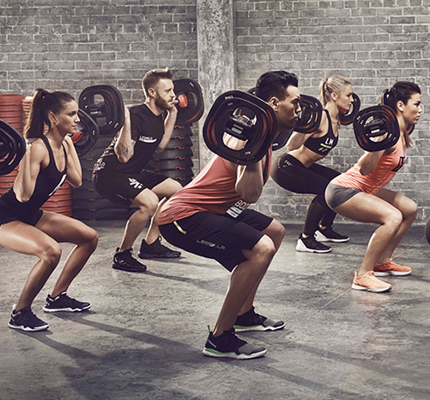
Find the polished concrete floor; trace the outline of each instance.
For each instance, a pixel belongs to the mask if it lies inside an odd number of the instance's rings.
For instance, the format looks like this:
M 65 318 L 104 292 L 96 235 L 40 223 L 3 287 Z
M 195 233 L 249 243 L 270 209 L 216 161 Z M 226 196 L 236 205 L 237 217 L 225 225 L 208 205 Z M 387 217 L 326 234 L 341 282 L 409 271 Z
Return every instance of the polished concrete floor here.
M 396 261 L 412 267 L 414 273 L 408 277 L 385 279 L 393 284 L 393 290 L 382 295 L 350 290 L 353 271 L 358 267 L 374 226 L 354 224 L 337 225 L 337 230 L 351 236 L 350 243 L 333 245 L 332 253 L 319 255 L 295 252 L 295 244 L 301 225 L 287 225 L 284 242 L 260 288 L 256 303 L 257 311 L 272 318 L 283 319 L 288 324 L 283 331 L 241 334 L 243 338 L 267 347 L 269 353 L 263 358 L 245 361 L 216 359 L 203 356 L 202 349 L 210 326 L 214 324 L 228 284 L 229 274 L 215 262 L 185 253 L 177 261 L 147 261 L 148 271 L 144 274 L 125 273 L 111 268 L 112 254 L 122 235 L 124 221 L 99 221 L 88 223 L 99 232 L 99 247 L 70 289 L 69 295 L 92 303 L 91 311 L 77 314 L 43 314 L 43 302 L 59 271 L 55 272 L 33 304 L 33 311 L 50 324 L 48 332 L 26 333 L 9 329 L 7 325 L 12 304 L 16 301 L 34 259 L 0 248 L 0 400 L 55 400 L 98 399 L 102 400 L 161 399 L 301 399 L 352 399 L 430 399 L 430 291 L 429 246 L 425 240 L 423 226 L 413 226 L 396 252 Z M 63 261 L 70 246 L 64 245 Z

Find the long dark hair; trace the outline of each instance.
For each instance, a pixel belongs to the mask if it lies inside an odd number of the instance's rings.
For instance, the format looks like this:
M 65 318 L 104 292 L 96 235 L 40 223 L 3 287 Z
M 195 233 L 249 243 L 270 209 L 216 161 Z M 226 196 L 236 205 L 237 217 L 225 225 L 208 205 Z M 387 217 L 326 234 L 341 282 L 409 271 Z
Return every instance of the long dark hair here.
M 385 89 L 381 94 L 380 103 L 388 106 L 393 109 L 397 115 L 397 102 L 400 101 L 406 105 L 409 99 L 416 93 L 421 94 L 421 91 L 418 85 L 412 82 L 404 81 L 398 81 L 389 89 Z M 406 143 L 406 147 L 408 148 L 413 144 L 408 134 L 405 137 Z
M 43 89 L 39 88 L 35 90 L 35 91 L 28 119 L 24 129 L 24 136 L 26 139 L 43 137 L 45 125 L 50 129 L 51 127 L 51 123 L 49 117 L 50 112 L 57 114 L 63 109 L 66 103 L 76 100 L 69 94 L 61 91 L 49 92 Z

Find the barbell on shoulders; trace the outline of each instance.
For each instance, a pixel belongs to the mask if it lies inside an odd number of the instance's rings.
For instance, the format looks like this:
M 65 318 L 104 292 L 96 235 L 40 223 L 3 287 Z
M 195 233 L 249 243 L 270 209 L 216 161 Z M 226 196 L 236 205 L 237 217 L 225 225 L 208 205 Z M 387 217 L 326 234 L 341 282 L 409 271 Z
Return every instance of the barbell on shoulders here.
M 277 131 L 277 121 L 275 112 L 269 104 L 257 97 L 247 92 L 237 90 L 233 90 L 224 93 L 217 98 L 210 110 L 203 126 L 203 138 L 208 148 L 213 152 L 223 158 L 239 165 L 247 165 L 256 163 L 264 157 L 271 146 Z M 230 147 L 229 144 L 231 137 L 238 139 L 243 142 L 243 146 L 239 149 Z
M 4 121 L 0 119 L 0 175 L 6 175 L 10 173 L 18 166 L 26 151 L 26 142 L 24 137 L 13 127 Z M 83 110 L 79 110 L 78 113 L 80 120 L 78 124 L 77 131 L 71 135 L 73 141 L 76 149 L 79 156 L 86 154 L 93 146 L 96 142 L 99 134 L 97 124 Z
M 361 106 L 361 102 L 359 96 L 353 92 L 352 97 L 353 97 L 353 101 L 349 109 L 350 110 L 343 110 L 339 113 L 339 117 L 341 125 L 350 125 L 354 120 L 359 111 Z
M 97 123 L 83 110 L 79 109 L 78 111 L 79 121 L 77 125 L 77 129 L 71 136 L 72 141 L 74 144 L 78 156 L 82 157 L 90 151 L 97 141 L 99 136 L 99 127 Z
M 102 135 L 115 135 L 122 127 L 125 119 L 123 98 L 119 90 L 115 87 L 111 85 L 93 85 L 85 88 L 81 93 L 78 100 L 79 108 L 95 121 L 99 129 L 99 133 Z
M 202 91 L 200 85 L 192 79 L 185 78 L 173 81 L 175 94 L 177 98 L 176 106 L 178 110 L 176 122 L 176 126 L 182 127 L 189 126 L 198 121 L 202 116 L 204 112 L 204 103 Z
M 356 115 L 353 122 L 354 133 L 359 146 L 366 151 L 371 152 L 379 151 L 387 149 L 395 145 L 400 137 L 400 130 L 397 118 L 392 108 L 385 105 L 376 105 L 361 110 Z
M 26 149 L 26 142 L 23 136 L 13 127 L 3 120 L 0 120 L 0 175 L 6 175 L 13 171 L 18 165 L 25 153 Z

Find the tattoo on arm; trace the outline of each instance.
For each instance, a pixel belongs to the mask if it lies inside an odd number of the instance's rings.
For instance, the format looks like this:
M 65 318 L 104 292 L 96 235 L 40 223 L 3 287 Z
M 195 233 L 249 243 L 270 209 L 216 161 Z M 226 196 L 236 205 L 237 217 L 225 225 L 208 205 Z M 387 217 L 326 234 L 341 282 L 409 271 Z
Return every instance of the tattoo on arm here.
M 128 156 L 129 152 L 129 147 L 121 143 L 118 143 L 117 150 L 119 155 L 126 157 Z

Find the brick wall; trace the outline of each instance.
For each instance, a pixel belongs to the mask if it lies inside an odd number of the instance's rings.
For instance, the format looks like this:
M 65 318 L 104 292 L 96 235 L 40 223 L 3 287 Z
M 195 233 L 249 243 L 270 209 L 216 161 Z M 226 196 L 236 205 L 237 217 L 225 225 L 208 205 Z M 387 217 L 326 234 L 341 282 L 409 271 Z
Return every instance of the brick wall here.
M 85 87 L 94 84 L 109 83 L 118 87 L 126 101 L 140 101 L 142 97 L 140 81 L 147 69 L 168 66 L 174 69 L 177 78 L 186 77 L 197 79 L 197 49 L 194 0 L 181 0 L 174 2 L 167 0 L 156 0 L 148 2 L 134 0 L 117 2 L 108 0 L 29 1 L 21 0 L 0 0 L 1 51 L 0 62 L 0 92 L 5 93 L 29 93 L 37 86 L 53 90 L 66 90 L 76 95 Z
M 430 0 L 403 0 L 303 1 L 246 1 L 236 0 L 236 18 L 238 85 L 241 90 L 251 88 L 262 71 L 281 69 L 289 70 L 298 74 L 301 93 L 317 96 L 319 83 L 322 77 L 338 74 L 349 78 L 364 107 L 377 104 L 381 90 L 389 87 L 398 80 L 412 80 L 421 86 L 424 110 L 428 111 L 429 97 L 430 50 L 429 46 Z M 414 147 L 410 150 L 407 164 L 397 175 L 389 187 L 417 201 L 420 209 L 417 221 L 425 221 L 430 215 L 430 157 L 426 154 L 429 150 L 430 124 L 428 115 L 424 114 L 413 133 Z M 284 221 L 303 221 L 309 203 L 313 196 L 290 193 L 270 181 L 258 205 L 259 209 Z M 341 129 L 339 145 L 322 163 L 343 172 L 357 160 L 363 151 L 356 145 L 352 129 L 348 126 Z
M 196 0 L 124 0 L 120 1 L 106 0 L 0 0 L 0 93 L 28 94 L 36 87 L 44 87 L 49 90 L 65 90 L 77 96 L 85 86 L 104 83 L 114 85 L 120 89 L 126 102 L 139 102 L 143 99 L 140 82 L 144 72 L 151 68 L 169 66 L 174 69 L 176 78 L 189 77 L 198 80 L 198 66 L 196 22 Z M 299 77 L 300 88 L 303 93 L 316 96 L 321 77 L 340 74 L 350 79 L 364 106 L 377 104 L 380 91 L 401 79 L 413 79 L 422 87 L 425 112 L 429 101 L 429 18 L 430 0 L 277 1 L 251 1 L 235 0 L 237 82 L 238 88 L 244 90 L 253 86 L 258 76 L 266 70 L 285 69 L 295 72 Z M 420 209 L 417 221 L 425 221 L 430 215 L 430 159 L 427 155 L 430 132 L 429 118 L 425 113 L 413 134 L 415 142 L 407 164 L 390 185 L 418 202 Z M 256 208 L 285 221 L 302 221 L 312 196 L 291 194 L 270 181 Z M 342 128 L 339 145 L 323 163 L 342 171 L 353 164 L 362 152 L 354 142 L 352 128 Z

